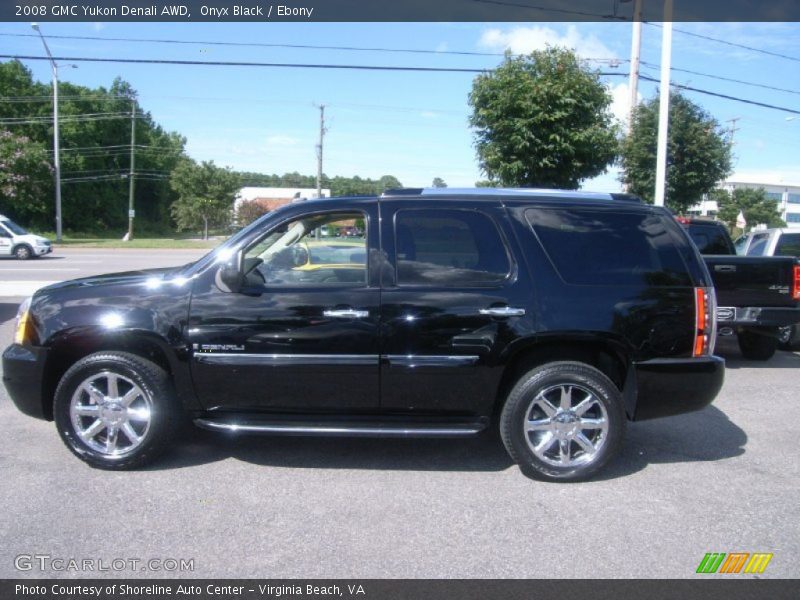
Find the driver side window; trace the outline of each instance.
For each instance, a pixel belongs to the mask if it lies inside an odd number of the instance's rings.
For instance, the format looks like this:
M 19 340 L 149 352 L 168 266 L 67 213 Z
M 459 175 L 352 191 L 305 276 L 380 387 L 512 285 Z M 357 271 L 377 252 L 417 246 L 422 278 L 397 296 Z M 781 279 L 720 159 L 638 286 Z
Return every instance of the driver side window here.
M 366 217 L 361 213 L 340 212 L 305 216 L 283 224 L 269 232 L 265 237 L 249 248 L 244 257 L 244 268 L 248 279 L 262 281 L 264 285 L 296 287 L 311 286 L 366 286 L 367 277 Z

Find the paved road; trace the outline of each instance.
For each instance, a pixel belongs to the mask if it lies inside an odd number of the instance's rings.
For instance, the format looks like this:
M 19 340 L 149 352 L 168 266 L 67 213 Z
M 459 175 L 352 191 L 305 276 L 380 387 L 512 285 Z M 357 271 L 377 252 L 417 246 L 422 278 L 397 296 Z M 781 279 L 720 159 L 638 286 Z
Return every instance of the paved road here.
M 0 297 L 17 296 L 27 296 L 40 287 L 53 282 L 110 272 L 117 272 L 147 268 L 177 266 L 197 259 L 207 253 L 207 249 L 188 250 L 140 249 L 85 249 L 59 248 L 52 254 L 35 260 L 21 261 L 10 259 L 0 259 Z
M 13 559 L 20 554 L 43 554 L 66 559 L 194 559 L 194 577 L 691 577 L 705 552 L 763 551 L 775 554 L 763 577 L 797 577 L 800 552 L 797 487 L 800 476 L 800 452 L 797 437 L 800 409 L 796 391 L 800 355 L 781 353 L 766 365 L 743 361 L 734 348 L 722 349 L 729 359 L 726 384 L 716 404 L 697 414 L 630 425 L 621 458 L 599 480 L 578 484 L 546 484 L 527 479 L 511 464 L 495 434 L 468 440 L 366 440 L 252 437 L 234 438 L 198 430 L 188 433 L 156 466 L 138 472 L 118 473 L 93 470 L 73 457 L 62 444 L 52 424 L 25 417 L 0 393 L 0 577 L 78 576 L 77 572 L 16 572 Z M 169 573 L 125 571 L 114 575 L 163 577 Z M 10 321 L 0 326 L 0 340 L 11 338 Z M 0 304 L 5 319 L 15 303 Z

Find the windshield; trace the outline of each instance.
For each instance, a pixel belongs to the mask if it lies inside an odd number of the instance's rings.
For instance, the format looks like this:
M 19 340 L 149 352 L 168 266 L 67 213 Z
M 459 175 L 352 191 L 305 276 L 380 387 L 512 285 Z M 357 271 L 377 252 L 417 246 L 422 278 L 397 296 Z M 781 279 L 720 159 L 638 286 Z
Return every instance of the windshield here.
M 29 233 L 25 229 L 14 222 L 10 220 L 2 221 L 6 228 L 16 235 L 26 235 Z

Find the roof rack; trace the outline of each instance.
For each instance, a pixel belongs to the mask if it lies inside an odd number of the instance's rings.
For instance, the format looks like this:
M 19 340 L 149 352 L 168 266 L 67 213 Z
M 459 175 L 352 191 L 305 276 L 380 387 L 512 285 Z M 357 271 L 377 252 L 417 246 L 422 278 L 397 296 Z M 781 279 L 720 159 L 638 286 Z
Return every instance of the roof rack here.
M 479 188 L 403 188 L 386 190 L 381 197 L 394 196 L 514 196 L 549 198 L 558 197 L 598 200 L 614 200 L 641 203 L 641 199 L 632 194 L 592 192 L 577 190 L 568 190 L 541 188 L 506 188 L 483 187 Z

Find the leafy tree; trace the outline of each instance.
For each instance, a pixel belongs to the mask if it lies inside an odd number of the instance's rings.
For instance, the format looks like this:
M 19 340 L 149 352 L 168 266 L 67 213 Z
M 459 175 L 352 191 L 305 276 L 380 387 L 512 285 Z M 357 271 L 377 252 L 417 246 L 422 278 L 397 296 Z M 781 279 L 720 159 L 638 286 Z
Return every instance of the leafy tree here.
M 769 198 L 764 188 L 753 189 L 747 188 L 736 188 L 732 193 L 723 189 L 715 189 L 709 194 L 709 198 L 717 201 L 718 207 L 718 218 L 732 229 L 735 227 L 739 212 L 743 214 L 749 228 L 762 223 L 770 227 L 785 227 L 786 223 L 781 218 L 777 201 Z
M 669 123 L 667 150 L 667 177 L 666 204 L 676 212 L 683 212 L 701 200 L 703 194 L 708 193 L 731 173 L 731 154 L 730 145 L 719 123 L 701 107 L 679 93 L 670 93 Z M 621 180 L 628 185 L 628 189 L 650 203 L 654 201 L 655 185 L 659 102 L 657 96 L 635 108 L 630 132 L 622 144 L 621 161 L 623 171 Z
M 173 170 L 170 179 L 170 185 L 179 198 L 172 204 L 172 214 L 180 230 L 196 229 L 202 226 L 204 239 L 207 239 L 209 226 L 220 226 L 229 224 L 235 196 L 240 187 L 239 177 L 229 169 L 217 167 L 212 161 L 203 161 L 200 165 L 186 158 Z
M 243 226 L 248 225 L 262 216 L 268 213 L 269 209 L 266 202 L 256 199 L 254 200 L 241 202 L 236 210 L 236 220 L 238 225 Z
M 51 222 L 54 216 L 54 202 L 52 173 L 48 153 L 43 145 L 24 136 L 16 135 L 9 131 L 0 130 L 0 212 L 17 220 L 24 224 Z
M 447 186 L 446 182 L 441 178 L 439 177 L 435 177 L 432 182 L 432 187 L 437 188 L 446 188 Z
M 135 90 L 126 82 L 118 78 L 109 87 L 90 88 L 63 81 L 59 83 L 63 223 L 68 231 L 103 232 L 112 229 L 123 230 L 127 223 L 128 181 L 125 176 L 129 170 L 131 133 L 131 106 L 135 99 Z M 161 230 L 171 228 L 169 207 L 175 197 L 166 180 L 183 153 L 185 139 L 177 134 L 164 131 L 141 106 L 137 104 L 136 133 L 136 168 L 135 203 L 138 229 Z M 13 134 L 26 137 L 49 150 L 53 144 L 51 85 L 34 82 L 30 71 L 17 61 L 0 62 L 0 88 L 2 95 L 25 97 L 25 101 L 0 103 L 0 118 L 27 118 L 28 122 L 13 125 Z M 33 227 L 52 228 L 52 218 L 49 212 L 31 215 Z M 42 185 L 52 185 L 52 176 L 44 175 Z M 103 113 L 103 118 L 86 118 L 82 115 Z
M 582 66 L 573 51 L 550 47 L 526 56 L 514 57 L 507 53 L 503 62 L 494 72 L 479 75 L 475 78 L 469 98 L 473 111 L 469 121 L 475 129 L 475 143 L 480 166 L 490 181 L 506 186 L 532 186 L 576 189 L 582 180 L 603 173 L 617 155 L 616 127 L 609 109 L 612 99 L 596 72 Z

